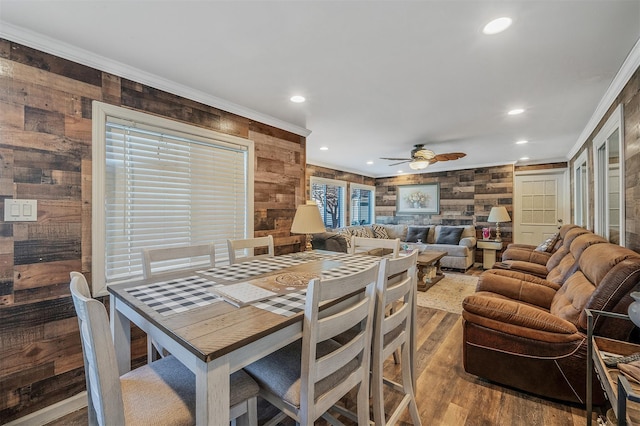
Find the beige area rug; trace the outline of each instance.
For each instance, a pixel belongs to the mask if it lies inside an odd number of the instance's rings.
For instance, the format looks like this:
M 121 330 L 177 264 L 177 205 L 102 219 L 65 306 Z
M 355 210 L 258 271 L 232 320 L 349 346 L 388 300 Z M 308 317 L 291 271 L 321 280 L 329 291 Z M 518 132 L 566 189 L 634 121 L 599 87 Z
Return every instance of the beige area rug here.
M 452 313 L 461 314 L 462 310 L 462 302 L 465 297 L 475 292 L 478 277 L 452 273 L 445 273 L 445 277 L 430 288 L 426 292 L 418 291 L 417 305 L 419 306 L 447 311 Z

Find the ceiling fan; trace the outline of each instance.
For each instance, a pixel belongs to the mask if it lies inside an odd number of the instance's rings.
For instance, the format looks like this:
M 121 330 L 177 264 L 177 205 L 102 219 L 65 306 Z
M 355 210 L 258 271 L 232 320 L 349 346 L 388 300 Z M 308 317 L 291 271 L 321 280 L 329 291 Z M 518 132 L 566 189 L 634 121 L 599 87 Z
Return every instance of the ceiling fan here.
M 441 161 L 457 160 L 467 155 L 459 152 L 440 154 L 436 154 L 431 150 L 425 148 L 423 144 L 416 144 L 411 152 L 411 158 L 395 158 L 381 157 L 381 159 L 396 161 L 398 162 L 389 165 L 392 166 L 404 163 L 409 162 L 409 167 L 414 170 L 419 170 L 424 169 L 429 165 Z

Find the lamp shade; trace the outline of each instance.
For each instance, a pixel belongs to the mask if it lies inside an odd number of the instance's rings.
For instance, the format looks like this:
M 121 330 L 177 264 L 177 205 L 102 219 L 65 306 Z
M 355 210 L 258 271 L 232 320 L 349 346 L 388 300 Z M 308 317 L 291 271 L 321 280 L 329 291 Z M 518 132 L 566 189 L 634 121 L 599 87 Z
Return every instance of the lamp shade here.
M 492 207 L 488 218 L 488 222 L 493 222 L 497 223 L 506 222 L 510 222 L 511 219 L 505 207 L 501 206 L 496 207 Z
M 326 231 L 318 206 L 314 201 L 310 200 L 303 205 L 299 205 L 296 211 L 291 229 L 291 233 L 304 234 L 308 234 L 321 233 Z

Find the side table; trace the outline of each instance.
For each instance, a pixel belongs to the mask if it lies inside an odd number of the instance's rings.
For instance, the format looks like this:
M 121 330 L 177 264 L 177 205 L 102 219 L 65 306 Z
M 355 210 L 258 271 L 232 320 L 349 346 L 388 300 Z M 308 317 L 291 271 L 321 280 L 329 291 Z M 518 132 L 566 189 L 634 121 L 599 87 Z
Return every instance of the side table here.
M 618 420 L 618 425 L 640 425 L 640 384 L 631 384 L 623 374 L 616 368 L 609 368 L 604 363 L 604 359 L 609 353 L 624 356 L 640 352 L 640 345 L 606 338 L 593 335 L 593 329 L 594 315 L 598 315 L 629 320 L 627 315 L 603 311 L 585 309 L 587 320 L 587 352 L 590 356 L 587 356 L 587 425 L 592 425 L 592 397 L 593 393 L 592 384 L 592 373 L 594 369 L 606 395 Z
M 493 240 L 477 240 L 477 247 L 483 250 L 483 269 L 491 269 L 496 261 L 496 251 L 502 249 L 502 242 Z

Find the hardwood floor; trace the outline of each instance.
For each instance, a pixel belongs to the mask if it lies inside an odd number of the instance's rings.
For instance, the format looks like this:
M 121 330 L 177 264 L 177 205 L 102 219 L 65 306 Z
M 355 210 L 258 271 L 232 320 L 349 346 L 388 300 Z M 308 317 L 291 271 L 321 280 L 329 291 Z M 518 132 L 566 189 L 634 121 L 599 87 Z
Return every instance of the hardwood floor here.
M 418 346 L 416 363 L 418 373 L 416 394 L 419 411 L 424 426 L 433 426 L 520 425 L 572 426 L 585 425 L 586 411 L 580 407 L 546 400 L 495 384 L 466 373 L 462 366 L 462 321 L 460 315 L 433 309 L 418 308 Z M 51 425 L 86 425 L 86 408 L 50 424 Z M 390 376 L 398 372 L 398 368 L 390 358 L 384 367 Z M 386 403 L 390 407 L 397 402 L 399 396 L 391 394 Z M 261 403 L 260 417 L 269 418 L 269 410 Z M 401 418 L 401 424 L 411 424 L 410 416 L 406 411 Z M 349 398 L 346 402 L 347 407 L 353 406 L 353 400 Z M 472 270 L 467 275 L 477 275 L 480 271 Z

